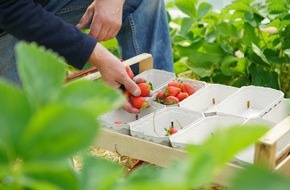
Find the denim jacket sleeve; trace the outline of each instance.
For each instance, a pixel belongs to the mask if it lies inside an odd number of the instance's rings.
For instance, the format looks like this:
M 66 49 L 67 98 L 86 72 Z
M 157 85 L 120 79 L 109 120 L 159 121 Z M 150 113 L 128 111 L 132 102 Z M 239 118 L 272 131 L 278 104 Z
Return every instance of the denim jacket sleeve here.
M 54 51 L 65 58 L 69 64 L 79 69 L 83 67 L 93 50 L 97 42 L 96 39 L 79 31 L 75 26 L 65 22 L 61 19 L 43 9 L 40 4 L 36 3 L 32 0 L 0 0 L 0 28 L 8 33 L 21 40 L 31 42 L 33 41 Z

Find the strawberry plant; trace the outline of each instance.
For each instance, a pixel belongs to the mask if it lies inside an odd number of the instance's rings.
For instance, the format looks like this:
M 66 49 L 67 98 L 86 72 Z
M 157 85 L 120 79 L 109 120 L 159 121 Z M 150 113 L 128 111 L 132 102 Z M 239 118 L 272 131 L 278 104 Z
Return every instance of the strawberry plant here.
M 290 27 L 290 13 L 289 15 L 290 3 L 288 0 L 268 0 L 264 1 L 246 0 L 236 0 L 219 11 L 214 11 L 209 3 L 196 0 L 189 1 L 185 0 L 175 0 L 170 4 L 172 9 L 176 8 L 182 12 L 186 16 L 178 17 L 173 17 L 170 21 L 172 42 L 175 62 L 174 66 L 176 74 L 180 74 L 186 72 L 191 74 L 185 76 L 214 83 L 218 83 L 240 87 L 246 85 L 253 85 L 264 86 L 282 90 L 286 97 L 290 97 Z

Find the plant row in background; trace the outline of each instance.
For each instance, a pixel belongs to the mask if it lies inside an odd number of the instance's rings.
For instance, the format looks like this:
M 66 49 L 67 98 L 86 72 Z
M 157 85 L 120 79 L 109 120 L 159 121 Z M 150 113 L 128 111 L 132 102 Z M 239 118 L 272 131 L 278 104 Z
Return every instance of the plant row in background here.
M 174 0 L 167 4 L 169 12 L 169 18 L 173 48 L 174 58 L 174 66 L 176 74 L 181 74 L 186 71 L 191 74 L 186 76 L 208 82 L 224 84 L 239 87 L 247 85 L 253 85 L 269 87 L 283 91 L 286 97 L 290 97 L 290 9 L 290 0 L 267 0 L 263 1 L 245 0 L 235 0 L 229 5 L 218 11 L 213 10 L 212 5 L 208 3 L 204 2 L 199 3 L 198 0 Z M 177 17 L 169 10 L 177 10 L 183 13 L 184 16 Z

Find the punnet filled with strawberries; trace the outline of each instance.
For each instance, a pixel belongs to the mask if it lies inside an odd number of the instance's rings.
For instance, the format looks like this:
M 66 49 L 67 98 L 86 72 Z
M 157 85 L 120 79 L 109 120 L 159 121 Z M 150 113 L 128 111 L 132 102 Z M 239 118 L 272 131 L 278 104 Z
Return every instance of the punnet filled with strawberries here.
M 206 83 L 204 82 L 191 79 L 176 78 L 164 85 L 162 89 L 158 90 L 154 95 L 154 100 L 159 103 L 166 105 L 176 105 L 178 104 L 185 99 L 194 94 L 199 90 L 205 87 Z

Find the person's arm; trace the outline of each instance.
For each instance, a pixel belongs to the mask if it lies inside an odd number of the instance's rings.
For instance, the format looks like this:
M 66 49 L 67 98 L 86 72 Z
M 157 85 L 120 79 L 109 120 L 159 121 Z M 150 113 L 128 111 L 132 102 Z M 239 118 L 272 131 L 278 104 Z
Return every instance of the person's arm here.
M 125 0 L 94 0 L 91 5 L 90 5 L 81 19 L 77 27 L 81 29 L 85 28 L 90 27 L 90 32 L 88 33 L 101 41 L 111 39 L 115 37 L 119 31 L 122 23 L 122 13 L 123 5 Z M 131 80 L 125 71 L 125 66 L 114 56 L 100 44 L 98 43 L 95 48 L 89 59 L 89 62 L 96 66 L 96 67 L 100 72 L 104 81 L 108 83 L 108 84 L 117 88 L 122 84 L 132 94 L 136 96 L 140 95 L 140 90 L 134 81 Z M 138 113 L 141 111 L 139 109 L 135 108 L 128 102 L 124 104 L 123 108 L 127 111 L 131 113 Z
M 88 35 L 84 34 L 75 26 L 66 23 L 58 17 L 46 11 L 39 5 L 30 0 L 0 0 L 0 28 L 11 34 L 19 39 L 29 41 L 34 41 L 41 45 L 53 50 L 62 56 L 65 57 L 69 64 L 81 69 L 88 60 L 99 70 L 105 82 L 117 89 L 122 83 L 128 91 L 136 96 L 140 94 L 140 90 L 135 82 L 127 76 L 125 66 L 120 61 L 120 60 L 103 47 L 101 44 L 97 43 L 96 39 Z M 124 109 L 132 113 L 138 113 L 140 110 L 133 108 L 131 104 L 125 103 Z
M 66 59 L 68 63 L 81 70 L 90 56 L 97 43 L 96 39 L 88 35 L 84 34 L 76 27 L 63 21 L 62 19 L 46 11 L 38 4 L 33 2 L 33 0 L 0 0 L 0 28 L 19 39 L 31 42 L 33 41 L 48 48 L 53 50 Z

